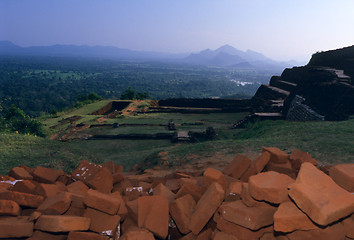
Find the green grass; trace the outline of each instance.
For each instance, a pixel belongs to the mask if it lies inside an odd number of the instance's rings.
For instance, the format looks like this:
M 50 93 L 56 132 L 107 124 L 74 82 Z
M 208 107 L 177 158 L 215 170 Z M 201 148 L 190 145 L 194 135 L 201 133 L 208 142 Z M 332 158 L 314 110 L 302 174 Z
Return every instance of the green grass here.
M 249 125 L 244 129 L 229 129 L 228 127 L 248 113 L 202 114 L 156 113 L 150 114 L 131 115 L 121 118 L 110 119 L 105 123 L 152 123 L 157 124 L 162 123 L 166 124 L 170 118 L 178 124 L 185 122 L 189 123 L 202 121 L 205 125 L 199 126 L 180 126 L 178 130 L 204 130 L 208 125 L 216 128 L 217 138 L 212 141 L 176 144 L 166 140 L 93 140 L 64 142 L 52 141 L 45 138 L 15 134 L 0 134 L 0 174 L 7 174 L 12 167 L 22 165 L 33 167 L 40 165 L 48 167 L 61 168 L 70 173 L 78 165 L 81 160 L 85 160 L 100 163 L 111 160 L 118 164 L 122 164 L 127 171 L 136 164 L 148 159 L 153 162 L 158 151 L 169 151 L 170 163 L 178 165 L 181 159 L 188 160 L 190 155 L 197 155 L 199 160 L 210 157 L 217 153 L 226 155 L 240 153 L 260 153 L 263 146 L 277 147 L 289 153 L 296 148 L 308 152 L 323 164 L 354 163 L 354 119 L 340 122 L 299 122 L 277 121 L 264 121 Z M 92 134 L 146 133 L 169 132 L 165 127 L 137 127 L 103 128 L 84 130 Z M 75 115 L 80 115 L 84 117 L 82 121 L 92 121 L 98 116 L 86 115 L 107 103 L 99 102 L 90 106 L 65 113 L 54 119 L 42 117 L 42 121 L 51 126 L 63 118 Z

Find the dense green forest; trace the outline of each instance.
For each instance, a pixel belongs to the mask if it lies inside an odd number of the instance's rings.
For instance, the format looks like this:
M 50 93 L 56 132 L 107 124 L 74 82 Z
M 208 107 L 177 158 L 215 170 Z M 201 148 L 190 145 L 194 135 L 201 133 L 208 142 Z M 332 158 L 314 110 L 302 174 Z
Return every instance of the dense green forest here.
M 128 62 L 92 59 L 47 57 L 1 57 L 0 62 L 0 102 L 4 109 L 8 108 L 13 104 L 32 116 L 38 116 L 45 113 L 58 111 L 75 105 L 79 98 L 93 92 L 104 98 L 120 98 L 126 89 L 130 88 L 149 95 L 152 99 L 177 98 L 193 98 L 226 97 L 246 98 L 252 96 L 260 84 L 268 82 L 273 72 L 260 72 L 254 70 L 192 66 L 153 62 Z

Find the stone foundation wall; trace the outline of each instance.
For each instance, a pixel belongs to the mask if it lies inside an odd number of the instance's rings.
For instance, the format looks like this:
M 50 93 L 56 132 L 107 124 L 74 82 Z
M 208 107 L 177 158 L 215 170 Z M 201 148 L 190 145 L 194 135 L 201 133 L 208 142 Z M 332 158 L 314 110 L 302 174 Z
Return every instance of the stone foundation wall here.
M 308 106 L 302 103 L 306 100 L 302 97 L 298 95 L 296 95 L 292 101 L 289 109 L 287 115 L 286 119 L 290 121 L 321 121 L 326 120 L 324 116 L 317 113 Z

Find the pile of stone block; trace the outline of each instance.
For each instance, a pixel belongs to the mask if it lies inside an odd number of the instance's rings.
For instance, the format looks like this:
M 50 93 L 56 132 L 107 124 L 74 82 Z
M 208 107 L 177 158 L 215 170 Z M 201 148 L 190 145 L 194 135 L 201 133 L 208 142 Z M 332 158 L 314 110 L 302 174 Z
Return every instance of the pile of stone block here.
M 0 239 L 19 239 L 40 240 L 49 239 L 88 240 L 95 239 L 134 240 L 138 239 L 227 240 L 278 239 L 276 240 L 331 239 L 335 240 L 354 239 L 354 164 L 343 164 L 320 169 L 316 160 L 307 153 L 295 149 L 290 155 L 277 148 L 263 148 L 261 155 L 253 161 L 246 156 L 239 154 L 221 171 L 213 168 L 203 170 L 193 169 L 185 172 L 147 169 L 143 175 L 124 174 L 122 166 L 109 162 L 99 165 L 84 161 L 69 175 L 60 170 L 56 170 L 39 166 L 33 169 L 23 166 L 13 168 L 7 176 L 0 176 Z

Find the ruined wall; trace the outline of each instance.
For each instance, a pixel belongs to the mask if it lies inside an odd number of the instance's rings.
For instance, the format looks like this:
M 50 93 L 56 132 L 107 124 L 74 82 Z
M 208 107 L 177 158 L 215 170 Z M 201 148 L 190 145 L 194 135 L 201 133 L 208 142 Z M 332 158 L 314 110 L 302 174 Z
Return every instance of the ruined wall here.
M 308 106 L 304 104 L 305 100 L 306 99 L 298 95 L 296 95 L 292 101 L 286 117 L 287 120 L 294 121 L 321 121 L 325 120 L 325 117 L 319 114 L 313 110 Z

